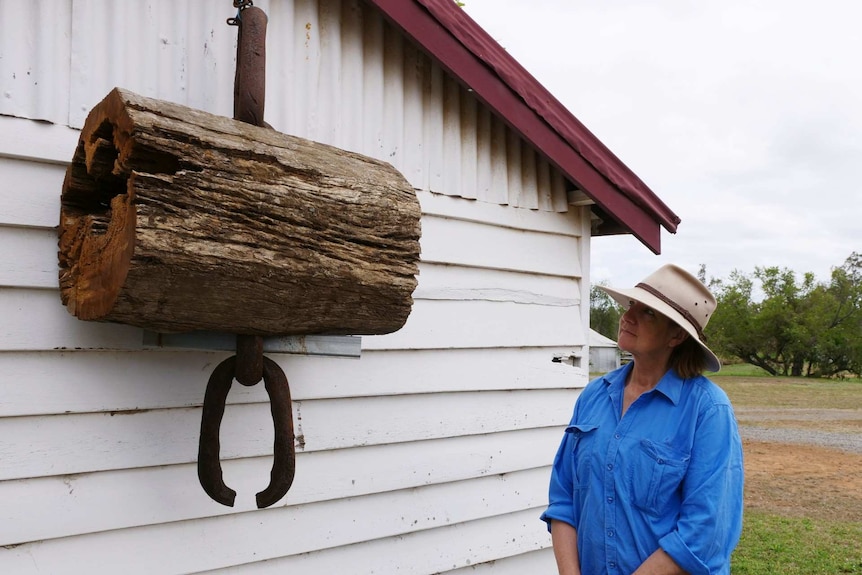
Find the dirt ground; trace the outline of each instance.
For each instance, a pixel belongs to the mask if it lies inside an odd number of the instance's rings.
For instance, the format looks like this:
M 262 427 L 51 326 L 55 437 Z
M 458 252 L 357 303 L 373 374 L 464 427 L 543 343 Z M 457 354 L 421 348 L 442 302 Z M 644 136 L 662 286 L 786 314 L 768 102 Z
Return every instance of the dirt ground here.
M 746 473 L 745 499 L 747 508 L 792 517 L 807 517 L 813 519 L 827 519 L 841 521 L 862 521 L 862 455 L 817 446 L 744 440 L 744 449 Z
M 798 378 L 783 378 L 726 376 L 716 378 L 716 382 L 727 391 L 733 402 L 743 441 L 746 471 L 745 501 L 747 509 L 786 516 L 843 521 L 862 522 L 862 384 L 852 382 Z

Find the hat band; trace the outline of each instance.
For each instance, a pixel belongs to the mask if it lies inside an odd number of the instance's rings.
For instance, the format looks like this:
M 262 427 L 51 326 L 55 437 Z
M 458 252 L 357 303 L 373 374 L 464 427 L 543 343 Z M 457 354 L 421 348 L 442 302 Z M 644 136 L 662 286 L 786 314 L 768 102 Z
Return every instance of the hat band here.
M 661 300 L 683 316 L 696 330 L 701 342 L 706 343 L 706 338 L 700 325 L 690 313 L 679 305 L 651 286 L 644 283 L 639 283 L 635 286 L 644 290 Z

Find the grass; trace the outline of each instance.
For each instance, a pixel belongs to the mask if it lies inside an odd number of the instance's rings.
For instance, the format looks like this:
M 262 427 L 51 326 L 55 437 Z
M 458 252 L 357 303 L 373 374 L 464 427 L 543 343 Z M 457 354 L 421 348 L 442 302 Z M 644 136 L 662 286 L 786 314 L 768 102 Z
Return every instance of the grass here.
M 717 374 L 709 373 L 707 374 L 710 378 L 718 375 L 725 376 L 750 377 L 767 377 L 771 375 L 760 367 L 745 363 L 736 363 L 738 364 L 723 365 Z
M 735 406 L 744 407 L 795 408 L 820 409 L 862 409 L 862 379 L 848 379 L 842 380 L 782 377 L 765 375 L 743 376 L 727 373 L 723 370 L 717 374 L 709 374 L 710 378 L 727 392 Z
M 862 574 L 862 517 L 857 521 L 843 521 L 814 509 L 806 512 L 803 501 L 798 501 L 799 506 L 790 513 L 801 516 L 784 516 L 772 510 L 751 509 L 746 505 L 742 537 L 732 559 L 732 575 L 811 575 Z M 736 408 L 749 408 L 841 410 L 862 410 L 862 379 L 828 380 L 771 376 L 761 369 L 750 365 L 740 364 L 727 367 L 709 377 L 727 392 Z M 798 419 L 793 427 L 804 428 L 806 423 Z M 836 486 L 824 485 L 813 487 L 817 490 Z M 855 518 L 858 514 L 850 513 Z
M 733 575 L 817 575 L 862 574 L 862 523 L 844 523 L 825 521 L 815 521 L 804 518 L 788 518 L 749 511 L 746 515 L 741 541 L 733 555 L 731 569 Z
M 706 373 L 708 377 L 725 376 L 748 377 L 774 377 L 786 379 L 784 376 L 773 376 L 763 369 L 755 365 L 743 363 L 734 363 L 736 364 L 723 365 L 718 373 L 710 372 Z M 824 379 L 820 381 L 845 381 L 862 383 L 862 378 L 854 377 L 847 377 L 844 379 Z M 811 381 L 817 381 L 817 378 L 803 378 L 799 377 L 795 379 L 805 379 Z

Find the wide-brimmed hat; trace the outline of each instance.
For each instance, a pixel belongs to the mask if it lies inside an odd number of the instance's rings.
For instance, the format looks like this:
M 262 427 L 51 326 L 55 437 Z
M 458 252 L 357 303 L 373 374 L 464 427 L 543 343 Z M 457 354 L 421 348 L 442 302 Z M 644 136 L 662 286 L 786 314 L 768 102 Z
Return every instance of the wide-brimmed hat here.
M 629 290 L 602 286 L 597 286 L 608 294 L 624 308 L 628 308 L 632 300 L 637 301 L 668 317 L 688 333 L 702 348 L 708 371 L 717 372 L 720 368 L 720 363 L 716 355 L 708 348 L 703 331 L 716 308 L 716 300 L 703 283 L 694 276 L 678 266 L 671 264 L 666 264 Z

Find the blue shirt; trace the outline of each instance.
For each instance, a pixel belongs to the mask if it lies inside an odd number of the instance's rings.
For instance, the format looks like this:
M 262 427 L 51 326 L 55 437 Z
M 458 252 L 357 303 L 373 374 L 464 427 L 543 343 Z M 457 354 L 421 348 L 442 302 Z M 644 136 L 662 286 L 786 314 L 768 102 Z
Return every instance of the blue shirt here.
M 741 442 L 731 404 L 725 392 L 704 376 L 683 380 L 672 370 L 665 374 L 654 389 L 637 398 L 622 417 L 623 390 L 632 363 L 590 382 L 576 402 L 571 422 L 565 433 L 554 462 L 549 491 L 549 507 L 541 518 L 549 524 L 554 519 L 575 526 L 582 575 L 630 574 L 660 546 L 682 568 L 693 575 L 730 574 L 730 555 L 738 541 L 742 526 L 743 494 L 743 459 Z

